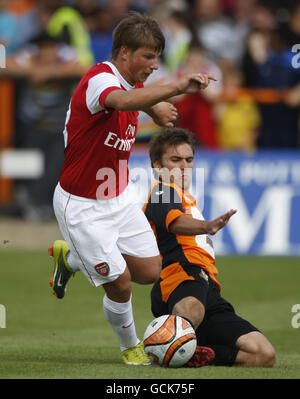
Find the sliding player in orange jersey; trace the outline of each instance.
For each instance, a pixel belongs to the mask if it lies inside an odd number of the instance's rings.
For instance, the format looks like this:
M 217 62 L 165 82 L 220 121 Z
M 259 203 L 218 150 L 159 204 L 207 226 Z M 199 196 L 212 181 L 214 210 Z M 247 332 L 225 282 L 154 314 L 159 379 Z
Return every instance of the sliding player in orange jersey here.
M 178 315 L 189 320 L 196 331 L 198 345 L 194 356 L 187 365 L 193 367 L 199 367 L 208 364 L 227 366 L 264 367 L 272 367 L 275 362 L 275 350 L 265 336 L 253 325 L 236 314 L 232 305 L 221 296 L 219 283 L 216 278 L 218 273 L 215 263 L 214 249 L 210 236 L 225 226 L 236 211 L 232 210 L 212 221 L 204 220 L 202 213 L 189 189 L 194 161 L 194 140 L 191 132 L 178 128 L 169 128 L 154 138 L 150 145 L 150 157 L 156 180 L 153 184 L 144 211 L 155 233 L 162 260 L 162 269 L 159 280 L 154 284 L 151 293 L 152 311 L 155 318 L 168 313 Z

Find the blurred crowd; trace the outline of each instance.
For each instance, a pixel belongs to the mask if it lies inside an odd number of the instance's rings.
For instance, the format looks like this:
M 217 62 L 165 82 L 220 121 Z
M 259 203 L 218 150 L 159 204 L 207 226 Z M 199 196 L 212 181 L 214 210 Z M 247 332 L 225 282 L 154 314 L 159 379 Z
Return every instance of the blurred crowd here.
M 45 218 L 50 215 L 53 187 L 57 181 L 63 159 L 63 130 L 66 112 L 74 86 L 86 70 L 95 63 L 109 60 L 112 43 L 112 32 L 117 23 L 131 10 L 149 13 L 158 20 L 166 38 L 166 48 L 160 58 L 160 68 L 149 79 L 148 85 L 174 80 L 187 71 L 212 73 L 217 79 L 203 93 L 173 98 L 179 113 L 178 125 L 194 132 L 200 147 L 212 150 L 252 152 L 261 149 L 300 149 L 300 143 L 300 55 L 300 0 L 39 0 L 0 0 L 0 42 L 6 49 L 6 68 L 0 68 L 0 118 L 7 118 L 5 101 L 8 80 L 12 83 L 13 131 L 10 140 L 2 134 L 0 120 L 0 148 L 11 146 L 18 148 L 39 148 L 45 154 L 45 172 L 42 178 L 20 182 L 18 190 L 19 203 L 26 204 L 23 214 L 29 218 L 38 218 L 37 211 Z M 140 125 L 136 141 L 145 143 L 160 130 L 146 114 L 140 113 Z

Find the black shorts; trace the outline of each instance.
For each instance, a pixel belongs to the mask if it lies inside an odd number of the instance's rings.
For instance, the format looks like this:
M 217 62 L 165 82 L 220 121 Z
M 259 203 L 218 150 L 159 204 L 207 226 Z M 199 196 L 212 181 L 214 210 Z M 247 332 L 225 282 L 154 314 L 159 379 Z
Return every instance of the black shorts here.
M 169 297 L 167 303 L 162 300 L 160 285 L 160 280 L 154 284 L 151 293 L 151 298 L 152 312 L 155 318 L 165 314 L 171 314 L 175 304 L 185 297 L 190 296 L 194 296 L 202 302 L 205 308 L 205 315 L 202 322 L 196 331 L 197 339 L 197 344 L 203 346 L 208 346 L 213 344 L 224 345 L 234 345 L 239 337 L 250 332 L 259 330 L 246 320 L 237 315 L 232 305 L 221 296 L 219 286 L 208 276 L 207 282 L 203 277 L 199 277 L 199 265 L 189 265 L 188 267 L 184 266 L 189 275 L 195 276 L 195 280 L 187 280 L 183 282 L 176 288 Z

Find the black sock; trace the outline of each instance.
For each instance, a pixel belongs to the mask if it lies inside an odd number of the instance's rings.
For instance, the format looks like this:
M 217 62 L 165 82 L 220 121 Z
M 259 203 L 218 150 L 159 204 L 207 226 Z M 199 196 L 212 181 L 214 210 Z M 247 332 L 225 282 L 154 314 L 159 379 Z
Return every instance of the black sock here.
M 220 366 L 233 366 L 234 363 L 239 349 L 234 345 L 208 345 L 209 347 L 213 349 L 215 353 L 215 357 L 213 361 L 209 364 L 211 365 Z

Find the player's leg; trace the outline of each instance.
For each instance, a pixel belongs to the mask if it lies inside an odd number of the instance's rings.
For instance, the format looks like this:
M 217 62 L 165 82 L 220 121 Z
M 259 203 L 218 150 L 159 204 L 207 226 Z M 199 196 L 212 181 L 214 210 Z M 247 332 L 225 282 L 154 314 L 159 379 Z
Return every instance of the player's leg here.
M 63 194 L 57 185 L 55 191 L 53 201 L 54 210 L 62 235 L 68 238 L 68 243 L 63 240 L 57 240 L 48 248 L 49 254 L 54 259 L 54 268 L 53 277 L 50 278 L 50 285 L 52 289 L 52 292 L 57 298 L 62 299 L 65 294 L 67 284 L 71 276 L 74 276 L 75 272 L 80 271 L 80 260 L 74 248 L 70 239 L 68 229 L 64 215 L 64 210 L 68 201 L 68 197 Z
M 168 309 L 169 310 L 164 313 L 158 315 L 169 313 L 183 317 L 189 321 L 196 330 L 202 321 L 204 317 L 205 313 L 205 306 L 196 296 L 192 296 L 194 289 L 197 296 L 200 295 L 201 289 L 198 284 L 193 281 L 185 281 L 173 291 L 171 297 L 167 303 Z M 152 301 L 157 303 L 157 299 L 155 297 L 154 290 L 152 290 Z M 161 297 L 158 292 L 160 304 L 161 303 L 160 299 Z
M 120 251 L 125 259 L 131 274 L 132 281 L 141 284 L 151 284 L 158 280 L 161 269 L 161 259 L 157 245 L 156 239 L 152 229 L 142 210 L 134 203 L 128 206 L 123 212 L 122 219 L 118 221 L 119 231 L 120 233 L 117 244 Z
M 174 305 L 172 310 L 172 314 L 180 316 L 190 321 L 194 328 L 196 330 L 203 320 L 205 313 L 205 308 L 203 304 L 200 300 L 193 296 L 185 296 Z M 196 350 L 192 358 L 186 365 L 188 367 L 201 367 L 210 364 L 213 360 L 215 356 L 214 350 L 206 346 L 197 345 Z M 187 287 L 195 284 L 188 282 Z M 188 290 L 185 295 L 187 295 Z
M 206 272 L 199 266 L 190 264 L 188 265 L 182 265 L 178 263 L 169 266 L 162 271 L 161 275 L 162 279 L 162 283 L 161 283 L 163 296 L 167 299 L 168 305 L 172 313 L 187 318 L 194 327 L 195 331 L 202 322 L 205 315 L 209 284 L 207 280 L 201 276 Z M 168 283 L 173 279 L 173 284 Z
M 61 240 L 57 240 L 53 243 L 52 247 L 48 248 L 49 254 L 54 260 L 54 268 L 53 277 L 50 278 L 50 285 L 53 291 L 52 292 L 57 298 L 61 299 L 64 297 L 66 290 L 66 286 L 71 276 L 74 276 L 75 272 L 71 267 L 67 259 L 70 252 L 69 248 L 66 241 Z
M 173 314 L 183 317 L 188 320 L 193 326 L 195 330 L 201 325 L 205 315 L 205 307 L 208 290 L 207 282 L 201 278 L 198 280 L 188 280 L 182 283 L 174 290 L 169 299 L 168 302 Z M 211 364 L 215 357 L 215 353 L 213 349 L 207 346 L 201 345 L 197 345 L 194 355 L 186 365 L 186 367 L 202 367 Z
M 161 267 L 161 259 L 154 234 L 144 214 L 140 208 L 134 204 L 129 203 L 127 207 L 122 209 L 122 218 L 114 217 L 119 229 L 119 236 L 117 242 L 118 249 L 122 254 L 123 258 L 126 262 L 129 271 L 131 276 L 131 281 L 141 284 L 151 284 L 158 280 Z M 143 342 L 140 342 L 136 347 L 123 351 L 122 356 L 125 363 L 130 364 L 148 364 L 145 359 L 149 360 L 144 351 Z M 133 328 L 132 322 L 129 320 L 123 323 L 122 328 Z
M 197 326 L 201 323 L 205 314 L 205 306 L 208 289 L 208 282 L 199 276 L 200 267 L 191 265 L 183 269 L 181 265 L 176 264 L 169 266 L 162 271 L 160 280 L 156 282 L 151 291 L 151 305 L 154 316 L 158 317 L 164 314 L 174 314 L 182 317 L 188 320 L 196 330 Z M 211 348 L 198 345 L 192 359 L 185 365 L 188 367 L 201 367 L 210 363 L 214 359 L 215 353 Z M 197 273 L 193 273 L 196 269 Z M 192 278 L 188 281 L 187 278 Z
M 164 305 L 163 304 L 162 296 L 163 296 L 169 313 L 183 317 L 189 321 L 196 330 L 202 322 L 205 314 L 205 307 L 208 285 L 206 281 L 199 277 L 199 281 L 195 280 L 183 280 L 188 277 L 188 276 L 180 265 L 176 265 L 173 269 L 173 264 L 164 269 L 162 276 L 167 276 L 160 280 L 160 287 L 156 284 L 153 288 L 151 294 L 152 308 L 156 317 L 158 317 L 160 310 Z M 199 273 L 200 267 L 197 266 Z M 184 271 L 180 274 L 180 270 Z
M 159 278 L 159 274 L 161 269 L 161 259 L 159 255 L 155 256 L 147 257 L 138 257 L 129 255 L 122 253 L 123 256 L 126 262 L 131 274 L 132 281 L 141 284 L 150 284 L 155 282 Z
M 109 268 L 109 272 L 106 276 L 106 270 L 102 276 L 93 276 L 94 283 L 97 285 L 102 285 L 105 291 L 103 299 L 103 311 L 106 319 L 115 333 L 119 341 L 122 354 L 122 358 L 125 364 L 134 365 L 150 365 L 150 360 L 144 351 L 142 343 L 137 336 L 136 331 L 131 298 L 132 297 L 131 276 L 128 268 L 116 245 L 114 249 L 106 258 L 106 263 Z M 119 273 L 113 272 L 118 266 Z M 115 275 L 110 278 L 108 277 L 110 273 Z M 101 269 L 98 269 L 101 275 Z
M 196 331 L 197 335 L 197 341 L 203 345 L 207 345 L 215 351 L 215 358 L 211 365 L 224 366 L 265 367 L 272 367 L 275 359 L 275 353 L 273 348 L 267 339 L 248 321 L 237 315 L 232 305 L 221 296 L 217 287 L 210 283 L 210 290 L 209 300 L 207 305 L 205 318 L 203 322 Z
M 239 349 L 236 359 L 235 364 L 236 366 L 251 367 L 273 367 L 275 363 L 276 359 L 276 354 L 274 348 L 267 338 L 259 331 L 253 331 L 239 337 L 236 342 L 236 345 Z
M 89 232 L 85 231 L 85 237 L 90 243 L 96 236 L 98 245 L 90 247 L 90 251 L 84 251 L 88 246 L 88 242 L 83 239 L 77 241 L 77 246 L 79 249 L 83 263 L 82 271 L 94 286 L 98 286 L 102 285 L 105 291 L 102 304 L 105 317 L 118 338 L 124 363 L 131 365 L 150 365 L 150 360 L 146 354 L 137 336 L 136 331 L 131 298 L 132 294 L 130 272 L 123 257 L 120 252 L 116 244 L 110 249 L 114 234 L 113 226 L 109 229 L 110 234 L 105 233 L 100 227 L 97 233 L 90 227 Z M 105 234 L 108 238 L 103 238 Z M 83 246 L 80 250 L 79 245 Z
M 174 306 L 172 310 L 172 314 L 184 317 L 190 321 L 194 328 L 196 330 L 202 321 L 204 317 L 205 313 L 205 308 L 202 302 L 196 298 L 192 296 L 186 296 L 177 302 Z
M 103 298 L 103 310 L 106 318 L 117 336 L 120 343 L 120 347 L 124 363 L 132 365 L 149 365 L 150 361 L 144 350 L 142 343 L 137 337 L 133 313 L 131 298 L 132 294 L 131 287 L 131 277 L 127 266 L 124 273 L 114 281 L 102 285 L 106 293 Z
M 142 348 L 136 346 L 139 341 L 136 335 L 132 312 L 131 297 L 131 277 L 124 260 L 116 244 L 119 234 L 118 225 L 111 216 L 111 209 L 113 202 L 98 202 L 82 199 L 66 194 L 59 188 L 56 206 L 57 218 L 64 236 L 66 240 L 78 258 L 80 269 L 88 279 L 93 286 L 97 287 L 103 285 L 106 292 L 103 299 L 103 307 L 106 318 L 118 337 L 121 349 L 128 349 L 133 348 L 134 360 L 130 360 L 127 364 L 148 364 L 149 360 Z M 122 213 L 115 206 L 115 214 Z

